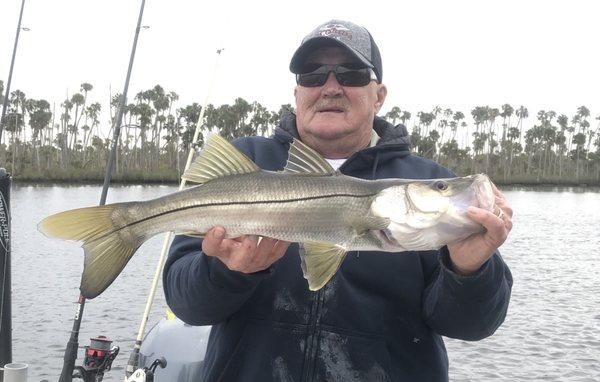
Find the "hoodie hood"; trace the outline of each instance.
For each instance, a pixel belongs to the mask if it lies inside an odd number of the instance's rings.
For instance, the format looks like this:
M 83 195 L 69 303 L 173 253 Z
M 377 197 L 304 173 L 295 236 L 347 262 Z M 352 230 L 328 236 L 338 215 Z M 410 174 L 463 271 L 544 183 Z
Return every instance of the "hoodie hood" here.
M 402 123 L 395 126 L 380 117 L 376 116 L 373 123 L 373 128 L 379 137 L 376 146 L 389 145 L 401 145 L 403 149 L 410 149 L 410 137 L 407 129 Z M 285 143 L 290 143 L 294 139 L 299 138 L 299 136 L 296 124 L 296 115 L 290 112 L 283 115 L 275 132 L 273 137 L 278 140 Z
M 395 158 L 404 157 L 410 154 L 410 138 L 407 128 L 401 124 L 395 126 L 380 117 L 375 117 L 373 127 L 379 138 L 375 146 L 369 147 L 359 151 L 350 156 L 339 169 L 343 173 L 347 174 L 352 173 L 366 179 L 372 179 L 376 176 L 377 168 L 383 166 L 387 162 Z M 299 139 L 299 136 L 296 124 L 296 115 L 290 112 L 283 115 L 273 137 L 275 139 L 288 146 L 294 139 Z

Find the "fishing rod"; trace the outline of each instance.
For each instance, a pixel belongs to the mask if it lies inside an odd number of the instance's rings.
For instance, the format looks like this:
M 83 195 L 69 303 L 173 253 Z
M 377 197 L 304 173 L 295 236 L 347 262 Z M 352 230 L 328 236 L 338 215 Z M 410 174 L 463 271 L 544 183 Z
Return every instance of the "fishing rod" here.
M 167 232 L 165 236 L 160 256 L 158 261 L 153 280 L 147 300 L 137 337 L 126 368 L 126 373 L 125 382 L 127 382 L 129 377 L 138 369 L 139 363 L 139 358 L 143 337 L 145 333 L 145 329 L 153 302 L 155 297 L 157 286 L 162 273 L 166 255 L 172 236 L 172 232 Z M 225 49 L 221 48 L 216 51 L 216 55 L 214 67 L 208 90 L 196 124 L 195 130 L 188 154 L 187 160 L 184 168 L 184 172 L 189 168 L 192 162 L 194 151 L 194 147 L 199 137 L 203 123 L 204 115 L 208 104 L 209 98 L 213 88 L 218 66 L 218 62 L 221 52 Z M 179 191 L 183 190 L 186 184 L 186 179 L 181 179 L 179 187 Z
M 142 0 L 133 42 L 124 89 L 120 99 L 116 120 L 114 126 L 112 145 L 107 166 L 99 205 L 105 205 L 109 185 L 115 160 L 123 114 L 126 103 L 127 94 L 138 38 L 141 27 L 142 16 L 146 0 Z M 60 375 L 59 382 L 71 382 L 74 375 L 75 361 L 77 357 L 79 332 L 86 300 L 84 296 L 80 295 L 78 299 L 77 306 L 70 338 L 67 344 L 65 351 L 63 367 Z M 103 371 L 92 365 L 92 368 L 86 369 L 86 365 L 84 364 L 84 380 L 87 374 L 93 374 L 102 376 Z M 102 353 L 107 357 L 111 357 L 114 352 L 118 353 L 118 347 L 111 353 L 110 348 L 106 353 Z M 104 368 L 110 369 L 110 362 L 107 361 L 102 364 Z M 81 377 L 82 370 L 80 369 L 76 377 Z M 96 346 L 93 338 L 90 347 Z M 83 362 L 87 361 L 91 362 L 87 355 Z M 86 348 L 86 356 L 89 349 L 90 348 Z
M 0 277 L 1 281 L 0 288 L 0 368 L 12 362 L 12 311 L 11 288 L 11 260 L 10 237 L 10 198 L 11 178 L 4 168 L 0 168 L 0 263 L 2 264 Z M 0 115 L 0 144 L 2 141 L 2 137 L 6 114 L 8 107 L 11 83 L 18 42 L 21 29 L 21 25 L 25 2 L 25 0 L 22 0 L 16 32 L 5 95 L 3 102 L 2 111 Z M 0 375 L 3 378 L 3 371 Z
M 0 276 L 1 280 L 0 285 L 0 368 L 12 362 L 12 315 L 11 308 L 12 304 L 11 297 L 11 229 L 10 201 L 11 177 L 5 169 L 0 167 L 0 256 L 1 272 Z
M 25 2 L 25 0 L 22 0 L 18 24 L 17 27 L 12 56 L 6 88 L 5 96 L 3 102 L 3 106 L 1 115 L 0 120 L 0 142 L 1 144 L 4 120 L 8 106 L 9 100 L 9 95 L 11 84 L 13 70 L 15 59 L 18 43 L 21 27 L 22 18 Z

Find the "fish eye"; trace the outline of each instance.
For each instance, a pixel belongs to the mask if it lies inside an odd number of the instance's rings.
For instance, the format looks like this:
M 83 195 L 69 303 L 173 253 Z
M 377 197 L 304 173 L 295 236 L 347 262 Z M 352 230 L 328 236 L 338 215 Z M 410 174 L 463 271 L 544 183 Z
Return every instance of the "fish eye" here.
M 448 183 L 445 181 L 436 181 L 434 184 L 435 189 L 439 190 L 440 191 L 444 191 L 448 189 Z

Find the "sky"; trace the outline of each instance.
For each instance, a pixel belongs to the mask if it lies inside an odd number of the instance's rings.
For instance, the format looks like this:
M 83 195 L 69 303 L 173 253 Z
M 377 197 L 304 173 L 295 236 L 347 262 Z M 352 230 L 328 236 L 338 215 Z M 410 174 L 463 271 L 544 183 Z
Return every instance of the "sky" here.
M 499 108 L 505 103 L 527 106 L 531 115 L 542 109 L 573 115 L 579 106 L 586 105 L 595 117 L 600 114 L 600 51 L 598 47 L 600 2 L 592 0 L 468 0 L 372 1 L 320 1 L 306 0 L 294 2 L 147 0 L 141 24 L 148 26 L 140 32 L 129 92 L 130 101 L 137 92 L 159 85 L 180 95 L 179 106 L 207 100 L 216 105 L 233 102 L 236 97 L 259 102 L 271 110 L 278 110 L 281 104 L 293 103 L 294 79 L 288 68 L 290 59 L 303 37 L 318 25 L 333 18 L 350 20 L 369 29 L 380 49 L 383 61 L 383 81 L 388 87 L 388 97 L 380 115 L 395 106 L 413 113 L 432 110 L 434 106 L 463 111 L 468 117 L 475 106 L 486 105 Z M 110 93 L 122 92 L 140 4 L 140 0 L 26 0 L 22 24 L 30 30 L 20 34 L 11 90 L 22 89 L 29 98 L 43 98 L 58 105 L 67 97 L 78 91 L 81 83 L 87 82 L 95 86 L 88 98 L 107 106 Z M 21 0 L 0 0 L 0 79 L 7 80 Z M 224 48 L 218 59 L 215 51 Z

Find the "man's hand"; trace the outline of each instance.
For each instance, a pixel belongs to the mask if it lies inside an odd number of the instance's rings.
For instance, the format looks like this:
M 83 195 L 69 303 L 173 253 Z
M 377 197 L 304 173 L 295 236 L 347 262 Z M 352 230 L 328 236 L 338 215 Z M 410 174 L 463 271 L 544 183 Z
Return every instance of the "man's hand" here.
M 268 268 L 276 261 L 284 255 L 290 243 L 288 242 L 270 238 L 247 235 L 230 239 L 225 239 L 225 229 L 217 225 L 207 232 L 202 243 L 202 250 L 206 255 L 216 257 L 220 260 L 231 270 L 238 271 L 244 273 L 252 273 L 264 270 Z
M 512 228 L 512 221 L 513 211 L 507 202 L 503 194 L 492 184 L 495 196 L 495 203 L 494 212 L 489 211 L 475 207 L 469 207 L 468 212 L 469 217 L 475 221 L 481 224 L 486 228 L 486 232 L 473 235 L 462 241 L 448 245 L 451 260 L 456 272 L 463 275 L 468 275 L 477 271 L 493 254 L 504 242 Z

